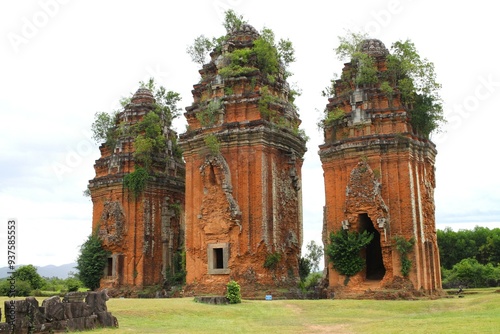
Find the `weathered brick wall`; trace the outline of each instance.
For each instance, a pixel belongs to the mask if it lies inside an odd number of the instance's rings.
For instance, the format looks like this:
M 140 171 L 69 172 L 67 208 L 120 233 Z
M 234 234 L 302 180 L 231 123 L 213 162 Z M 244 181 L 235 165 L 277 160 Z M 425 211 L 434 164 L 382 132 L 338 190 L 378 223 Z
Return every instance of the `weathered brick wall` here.
M 441 289 L 439 258 L 435 229 L 434 212 L 434 168 L 436 152 L 434 144 L 425 138 L 417 136 L 412 129 L 407 111 L 400 102 L 397 96 L 390 102 L 377 86 L 358 88 L 354 87 L 350 94 L 341 94 L 339 86 L 337 96 L 329 99 L 327 106 L 328 112 L 338 108 L 344 111 L 344 117 L 333 124 L 324 128 L 325 143 L 320 146 L 320 156 L 323 166 L 325 181 L 325 205 L 323 239 L 326 246 L 329 233 L 341 229 L 344 223 L 348 229 L 360 232 L 366 229 L 365 213 L 373 225 L 374 232 L 381 236 L 373 252 L 380 252 L 386 274 L 378 278 L 380 288 L 391 282 L 395 276 L 401 276 L 400 254 L 394 248 L 393 236 L 401 236 L 408 240 L 414 237 L 415 245 L 409 257 L 413 264 L 409 277 L 415 288 L 421 288 L 430 292 Z M 334 289 L 344 285 L 344 278 L 335 271 L 330 263 L 326 262 L 330 287 Z M 366 270 L 355 275 L 345 289 L 357 290 L 368 280 Z M 385 57 L 381 55 L 376 58 L 379 69 L 385 69 Z M 342 71 L 346 71 L 351 67 L 348 62 Z M 371 255 L 368 250 L 363 255 L 365 259 Z
M 133 290 L 138 290 L 145 286 L 162 284 L 167 268 L 172 270 L 174 254 L 182 249 L 184 242 L 183 206 L 184 202 L 184 164 L 178 159 L 174 158 L 171 145 L 169 145 L 163 154 L 153 158 L 152 170 L 155 177 L 148 182 L 144 191 L 136 196 L 124 186 L 124 177 L 135 170 L 133 137 L 121 136 L 112 153 L 106 145 L 100 146 L 101 156 L 95 163 L 96 177 L 90 181 L 89 187 L 93 203 L 93 229 L 103 241 L 104 247 L 112 253 L 112 268 L 106 268 L 105 276 L 101 282 L 101 287 L 120 289 L 126 287 Z M 130 103 L 119 116 L 119 121 L 131 127 L 152 110 L 154 101 L 150 91 L 140 88 Z M 177 135 L 170 129 L 165 135 L 168 140 Z
M 201 69 L 202 81 L 193 88 L 194 101 L 185 114 L 190 130 L 180 136 L 186 164 L 186 240 L 187 292 L 200 293 L 224 293 L 228 281 L 235 278 L 241 286 L 243 295 L 249 295 L 282 285 L 297 285 L 298 263 L 302 241 L 302 222 L 300 181 L 301 175 L 302 157 L 305 151 L 305 142 L 292 130 L 274 125 L 259 111 L 258 101 L 261 97 L 261 87 L 267 85 L 271 94 L 279 99 L 288 95 L 288 87 L 284 79 L 278 78 L 276 84 L 271 84 L 258 72 L 236 78 L 217 79 L 218 71 L 215 61 L 221 55 L 212 53 L 212 61 Z M 234 47 L 244 47 L 252 44 L 258 33 L 251 27 L 244 25 L 241 31 L 235 32 L 229 39 Z M 217 119 L 213 124 L 201 124 L 196 115 L 206 110 L 208 101 L 221 100 L 221 110 Z M 264 262 L 270 253 L 281 253 L 281 259 L 274 270 L 264 268 Z M 221 249 L 224 257 L 224 268 L 210 269 L 212 258 L 218 253 L 214 248 Z M 209 134 L 217 136 L 220 146 L 215 153 L 208 148 L 205 139 Z M 299 116 L 295 112 L 278 109 L 276 113 L 282 118 L 287 111 L 289 119 L 300 124 Z

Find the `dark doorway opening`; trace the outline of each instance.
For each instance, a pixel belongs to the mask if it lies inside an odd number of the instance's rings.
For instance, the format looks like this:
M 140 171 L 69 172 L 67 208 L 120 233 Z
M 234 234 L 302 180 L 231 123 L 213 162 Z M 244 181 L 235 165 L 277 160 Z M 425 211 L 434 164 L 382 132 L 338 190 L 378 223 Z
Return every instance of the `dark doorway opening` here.
M 373 233 L 374 237 L 370 243 L 366 248 L 366 252 L 365 256 L 366 262 L 366 279 L 373 280 L 380 280 L 384 277 L 386 270 L 383 261 L 381 245 L 380 240 L 380 235 L 379 231 L 375 228 L 372 221 L 366 213 L 364 213 L 359 215 L 359 233 L 366 231 L 370 233 Z

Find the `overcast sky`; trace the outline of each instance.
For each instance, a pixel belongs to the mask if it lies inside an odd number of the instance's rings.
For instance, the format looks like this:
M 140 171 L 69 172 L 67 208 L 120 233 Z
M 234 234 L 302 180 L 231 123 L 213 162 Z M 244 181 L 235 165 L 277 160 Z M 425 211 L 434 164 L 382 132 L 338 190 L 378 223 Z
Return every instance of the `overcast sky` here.
M 342 63 L 336 59 L 333 49 L 338 45 L 338 36 L 345 34 L 346 29 L 368 33 L 370 37 L 382 40 L 388 48 L 397 40 L 411 39 L 422 56 L 434 62 L 448 119 L 444 134 L 432 137 L 438 148 L 435 198 L 437 228 L 471 228 L 475 226 L 500 227 L 500 180 L 498 162 L 500 86 L 498 11 L 492 7 L 493 1 L 459 1 L 449 2 L 427 1 L 262 1 L 236 0 L 130 1 L 27 0 L 0 2 L 0 266 L 7 265 L 6 231 L 7 219 L 14 216 L 19 222 L 17 263 L 41 265 L 70 263 L 76 260 L 80 246 L 91 232 L 92 202 L 81 194 L 95 175 L 93 165 L 100 153 L 90 137 L 90 128 L 95 112 L 117 109 L 119 98 L 137 90 L 139 81 L 153 77 L 162 85 L 181 94 L 182 109 L 192 103 L 191 88 L 199 79 L 199 65 L 192 63 L 185 50 L 197 35 L 220 36 L 225 32 L 221 24 L 224 10 L 231 9 L 242 15 L 258 30 L 267 27 L 272 28 L 278 38 L 288 38 L 294 43 L 297 61 L 290 67 L 294 75 L 288 80 L 302 89 L 303 95 L 296 100 L 304 129 L 310 137 L 303 169 L 304 227 L 304 242 L 321 240 L 324 198 L 323 173 L 317 152 L 323 136 L 315 126 L 327 102 L 320 94 L 334 74 L 341 72 Z M 183 117 L 175 124 L 179 133 L 184 132 L 185 122 Z

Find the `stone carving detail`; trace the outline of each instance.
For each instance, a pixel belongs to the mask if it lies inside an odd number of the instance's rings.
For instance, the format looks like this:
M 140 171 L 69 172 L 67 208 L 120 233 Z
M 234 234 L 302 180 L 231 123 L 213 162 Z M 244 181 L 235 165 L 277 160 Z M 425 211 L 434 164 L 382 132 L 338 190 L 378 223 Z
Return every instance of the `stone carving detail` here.
M 202 175 L 203 180 L 205 197 L 207 198 L 207 205 L 209 201 L 207 195 L 212 194 L 209 189 L 213 191 L 221 187 L 229 206 L 229 211 L 231 219 L 239 226 L 241 231 L 242 227 L 240 223 L 241 217 L 241 212 L 237 203 L 232 194 L 231 175 L 227 163 L 222 155 L 210 155 L 207 156 L 204 164 L 200 168 L 200 172 Z M 209 209 L 203 204 L 201 215 L 204 215 L 203 211 Z M 223 211 L 217 208 L 219 212 Z
M 351 172 L 349 181 L 346 190 L 346 214 L 348 215 L 366 212 L 372 219 L 377 220 L 382 218 L 386 219 L 384 224 L 384 228 L 386 227 L 388 220 L 388 208 L 381 195 L 381 183 L 375 178 L 372 170 L 366 161 L 360 161 L 357 165 Z M 354 221 L 350 221 L 350 223 L 354 223 Z
M 99 237 L 105 244 L 110 245 L 118 245 L 122 241 L 124 232 L 125 220 L 125 216 L 122 207 L 120 203 L 115 201 L 109 202 L 104 202 L 104 209 L 101 215 L 99 226 Z

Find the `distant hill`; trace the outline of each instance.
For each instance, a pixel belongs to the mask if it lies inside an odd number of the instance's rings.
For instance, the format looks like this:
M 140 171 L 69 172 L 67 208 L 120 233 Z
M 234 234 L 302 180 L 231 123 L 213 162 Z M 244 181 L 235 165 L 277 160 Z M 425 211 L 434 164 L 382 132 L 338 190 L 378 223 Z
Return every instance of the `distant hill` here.
M 67 278 L 70 272 L 77 273 L 76 267 L 77 263 L 69 263 L 71 264 L 66 264 L 58 266 L 53 265 L 41 266 L 36 266 L 38 274 L 43 277 L 47 277 L 48 278 L 53 277 L 57 277 L 63 279 Z M 6 272 L 10 272 L 9 267 L 0 267 L 0 278 L 4 278 L 9 276 Z M 15 267 L 18 268 L 23 265 L 20 265 Z

